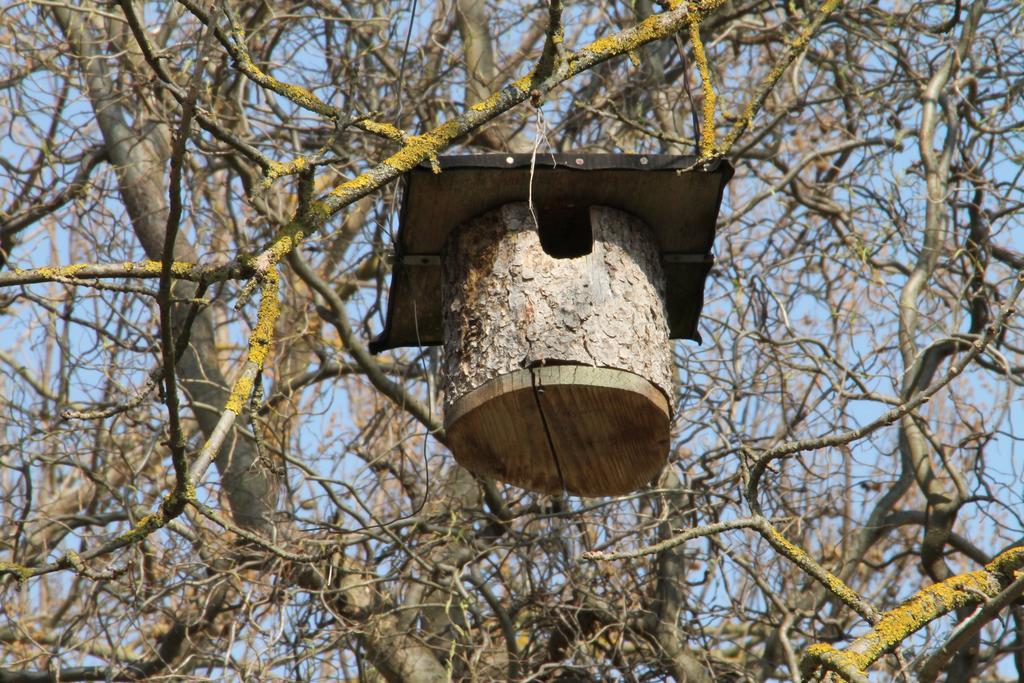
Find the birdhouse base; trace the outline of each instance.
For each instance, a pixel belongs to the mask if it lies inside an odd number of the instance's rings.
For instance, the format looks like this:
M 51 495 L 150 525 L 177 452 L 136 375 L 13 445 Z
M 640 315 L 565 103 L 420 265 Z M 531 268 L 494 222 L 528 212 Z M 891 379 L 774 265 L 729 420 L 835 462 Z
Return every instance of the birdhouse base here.
M 665 465 L 669 448 L 670 408 L 664 393 L 649 381 L 629 371 L 574 365 L 558 365 L 521 369 L 495 378 L 457 400 L 446 415 L 446 429 L 449 445 L 458 462 L 469 470 L 529 489 L 549 493 L 567 492 L 587 496 L 618 495 L 628 493 L 648 483 Z

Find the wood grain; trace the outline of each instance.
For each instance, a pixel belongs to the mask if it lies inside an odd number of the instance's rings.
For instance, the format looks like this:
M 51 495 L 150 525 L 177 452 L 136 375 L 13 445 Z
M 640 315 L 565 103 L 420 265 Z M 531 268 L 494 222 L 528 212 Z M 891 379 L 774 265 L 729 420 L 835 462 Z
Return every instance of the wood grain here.
M 448 440 L 456 459 L 467 469 L 533 490 L 550 493 L 567 492 L 585 496 L 616 495 L 632 491 L 653 479 L 665 464 L 669 445 L 670 411 L 663 393 L 648 381 L 627 371 L 568 365 L 519 370 L 494 379 L 458 400 L 446 417 Z

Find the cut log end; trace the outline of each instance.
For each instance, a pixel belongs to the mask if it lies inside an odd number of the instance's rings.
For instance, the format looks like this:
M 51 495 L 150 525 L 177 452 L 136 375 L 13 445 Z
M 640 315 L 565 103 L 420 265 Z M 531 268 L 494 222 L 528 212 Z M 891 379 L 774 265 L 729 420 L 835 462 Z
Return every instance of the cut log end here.
M 669 447 L 670 414 L 667 400 L 660 390 L 648 381 L 632 373 L 615 369 L 574 366 L 550 366 L 516 371 L 494 379 L 458 400 L 447 415 L 446 428 L 449 445 L 458 462 L 472 471 L 532 490 L 548 493 L 566 492 L 586 496 L 621 495 L 635 490 L 652 480 L 666 464 Z

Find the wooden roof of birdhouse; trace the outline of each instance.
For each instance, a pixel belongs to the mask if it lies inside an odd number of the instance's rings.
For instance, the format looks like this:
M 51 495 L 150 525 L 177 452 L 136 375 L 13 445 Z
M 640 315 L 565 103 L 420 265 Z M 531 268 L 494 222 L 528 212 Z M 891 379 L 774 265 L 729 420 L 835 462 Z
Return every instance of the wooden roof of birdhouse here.
M 704 281 L 713 263 L 711 252 L 717 217 L 725 186 L 734 171 L 725 159 L 702 164 L 693 156 L 616 154 L 537 154 L 531 171 L 531 154 L 484 154 L 438 157 L 440 173 L 425 164 L 407 173 L 395 249 L 391 288 L 384 331 L 369 344 L 373 353 L 398 347 L 442 344 L 442 253 L 449 234 L 465 222 L 506 203 L 532 201 L 543 224 L 545 213 L 561 218 L 576 208 L 585 210 L 594 205 L 607 206 L 631 213 L 645 222 L 655 233 L 667 280 L 667 315 L 671 337 L 700 340 L 697 325 L 703 303 Z

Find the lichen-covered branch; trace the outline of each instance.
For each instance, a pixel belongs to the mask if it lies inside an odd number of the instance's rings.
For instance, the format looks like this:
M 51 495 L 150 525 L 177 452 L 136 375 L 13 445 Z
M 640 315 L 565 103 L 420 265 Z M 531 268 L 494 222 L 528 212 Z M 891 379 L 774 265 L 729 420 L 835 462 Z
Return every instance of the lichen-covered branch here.
M 883 616 L 869 633 L 857 639 L 841 652 L 829 644 L 819 643 L 808 648 L 801 663 L 801 669 L 806 677 L 822 671 L 832 671 L 851 683 L 867 681 L 865 670 L 879 658 L 892 651 L 907 637 L 934 620 L 959 608 L 975 605 L 998 596 L 1024 574 L 1024 548 L 1017 547 L 1004 552 L 982 569 L 951 578 L 923 589 L 901 605 Z
M 549 16 L 545 42 L 541 57 L 535 70 L 535 77 L 544 80 L 559 70 L 564 62 L 565 51 L 564 46 L 564 28 L 562 22 L 562 0 L 549 0 Z
M 775 550 L 798 566 L 807 574 L 817 581 L 840 600 L 871 623 L 877 622 L 879 616 L 876 610 L 839 577 L 825 569 L 804 550 L 788 540 L 765 518 L 759 517 L 759 523 L 754 527 Z
M 715 135 L 715 124 L 716 96 L 712 82 L 710 69 L 704 47 L 700 35 L 700 22 L 695 20 L 690 22 L 689 33 L 694 52 L 694 56 L 701 76 L 704 96 L 703 105 L 703 116 L 700 137 L 700 158 L 709 160 L 717 154 Z
M 79 282 L 84 285 L 88 285 L 90 280 L 120 278 L 158 279 L 161 274 L 161 262 L 154 260 L 103 264 L 75 264 L 64 266 L 43 267 L 34 269 L 15 269 L 5 272 L 0 272 L 0 287 L 34 284 L 59 281 L 64 282 Z M 172 275 L 176 279 L 202 283 L 221 282 L 234 279 L 240 279 L 251 276 L 253 272 L 251 267 L 241 262 L 237 262 L 224 265 L 203 265 L 182 261 L 175 261 L 170 265 Z
M 951 661 L 958 652 L 976 638 L 981 629 L 996 619 L 1001 611 L 1024 596 L 1024 572 L 1000 593 L 981 604 L 969 618 L 960 623 L 950 636 L 919 668 L 919 683 L 930 683 L 938 678 L 940 674 L 948 670 Z
M 275 323 L 280 315 L 279 280 L 275 272 L 265 279 L 262 286 L 262 296 L 255 326 L 250 336 L 248 354 L 241 373 L 234 383 L 216 426 L 212 433 L 203 446 L 189 470 L 189 484 L 193 489 L 203 478 L 205 471 L 217 456 L 238 415 L 242 412 L 245 403 L 253 393 L 256 378 L 262 370 L 273 343 Z

